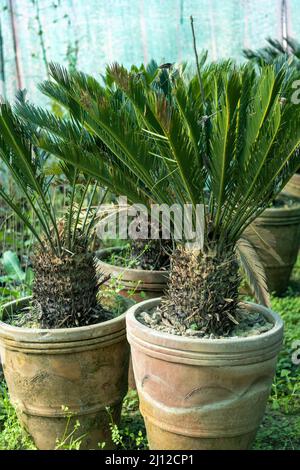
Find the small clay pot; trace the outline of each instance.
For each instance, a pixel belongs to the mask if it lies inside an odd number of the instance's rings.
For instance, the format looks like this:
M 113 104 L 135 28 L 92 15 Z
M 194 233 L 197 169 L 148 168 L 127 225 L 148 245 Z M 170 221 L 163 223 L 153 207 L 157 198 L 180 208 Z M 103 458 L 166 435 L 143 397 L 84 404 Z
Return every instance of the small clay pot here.
M 128 310 L 126 318 L 128 340 L 131 346 L 134 373 L 140 401 L 140 409 L 145 421 L 150 449 L 157 450 L 209 450 L 246 449 L 250 447 L 263 417 L 275 370 L 278 353 L 281 347 L 283 335 L 283 323 L 279 316 L 267 308 L 247 302 L 246 307 L 249 311 L 260 312 L 274 325 L 272 329 L 258 336 L 223 339 L 202 339 L 191 337 L 176 336 L 152 329 L 138 321 L 137 313 L 151 309 L 159 304 L 160 299 L 152 299 L 133 306 Z
M 145 300 L 145 298 L 154 298 L 163 295 L 165 289 L 167 284 L 169 272 L 167 271 L 135 269 L 116 266 L 105 262 L 105 259 L 109 253 L 115 252 L 116 253 L 122 251 L 122 247 L 115 247 L 117 248 L 103 249 L 98 251 L 94 254 L 98 260 L 98 269 L 106 276 L 111 276 L 111 278 L 119 280 L 122 286 L 121 295 L 132 298 L 137 301 Z
M 270 292 L 273 292 L 279 295 L 283 294 L 287 289 L 291 274 L 297 258 L 300 242 L 300 203 L 287 208 L 268 208 L 246 229 L 245 234 L 257 251 L 265 270 L 267 283 Z
M 110 407 L 114 422 L 119 423 L 122 401 L 127 391 L 129 351 L 125 330 L 125 314 L 105 322 L 83 327 L 63 329 L 34 329 L 15 327 L 5 323 L 5 317 L 9 312 L 27 305 L 30 297 L 4 305 L 4 321 L 0 321 L 0 356 L 11 400 L 21 421 L 33 439 L 38 449 L 54 449 L 57 445 L 57 439 L 61 440 L 67 428 L 67 415 L 71 416 L 68 433 L 72 431 L 77 420 L 81 423 L 73 438 L 81 437 L 81 449 L 98 449 L 98 443 L 106 442 L 105 449 L 113 448 L 109 426 L 111 419 L 106 407 Z

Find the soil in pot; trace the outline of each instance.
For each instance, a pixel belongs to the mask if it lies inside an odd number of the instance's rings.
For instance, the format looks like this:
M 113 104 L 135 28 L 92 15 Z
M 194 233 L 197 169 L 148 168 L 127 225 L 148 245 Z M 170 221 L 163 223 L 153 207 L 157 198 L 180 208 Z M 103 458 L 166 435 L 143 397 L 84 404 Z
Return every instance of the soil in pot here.
M 276 366 L 276 358 L 281 346 L 283 333 L 283 324 L 280 318 L 268 308 L 246 302 L 243 306 L 248 313 L 257 317 L 259 325 L 262 317 L 271 328 L 258 334 L 243 337 L 233 336 L 217 339 L 211 339 L 170 334 L 150 327 L 140 321 L 145 311 L 151 317 L 160 303 L 160 299 L 152 299 L 131 307 L 126 316 L 128 339 L 130 343 L 134 370 L 140 401 L 140 408 L 145 420 L 150 449 L 183 450 L 211 449 L 215 450 L 230 449 L 246 449 L 250 447 L 263 416 Z
M 238 310 L 237 317 L 238 323 L 229 331 L 225 334 L 219 334 L 209 333 L 203 329 L 203 330 L 197 328 L 195 324 L 189 327 L 182 325 L 172 325 L 163 315 L 159 307 L 156 307 L 149 311 L 141 311 L 136 318 L 145 325 L 158 331 L 179 336 L 183 336 L 190 337 L 208 339 L 219 339 L 254 336 L 259 335 L 271 329 L 273 325 L 261 312 L 248 312 L 247 305 L 241 302 Z
M 129 351 L 125 330 L 125 313 L 120 314 L 120 304 L 113 313 L 108 311 L 103 322 L 75 328 L 45 329 L 35 328 L 36 312 L 30 313 L 30 297 L 19 301 L 5 305 L 3 320 L 0 324 L 0 342 L 1 360 L 11 400 L 17 411 L 19 418 L 31 436 L 39 449 L 54 449 L 66 433 L 72 433 L 72 439 L 80 438 L 81 444 L 80 449 L 97 449 L 99 444 L 105 443 L 106 450 L 113 447 L 110 428 L 110 417 L 107 411 L 109 406 L 114 422 L 119 423 L 122 401 L 127 391 L 127 383 Z M 81 424 L 74 433 L 76 421 Z M 123 303 L 122 311 L 126 308 Z
M 297 258 L 300 242 L 300 204 L 289 198 L 284 198 L 282 195 L 279 200 L 275 201 L 274 205 L 263 212 L 245 231 L 245 235 L 257 251 L 265 270 L 267 283 L 270 292 L 273 292 L 278 295 L 282 295 L 287 289 L 292 270 Z

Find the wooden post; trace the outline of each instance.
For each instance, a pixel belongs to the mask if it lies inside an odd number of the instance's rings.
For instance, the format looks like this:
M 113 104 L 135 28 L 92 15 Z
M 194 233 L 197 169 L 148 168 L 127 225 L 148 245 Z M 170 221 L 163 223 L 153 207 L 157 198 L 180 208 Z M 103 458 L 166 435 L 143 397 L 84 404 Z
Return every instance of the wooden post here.
M 18 88 L 21 89 L 23 88 L 23 82 L 21 70 L 20 59 L 20 53 L 19 44 L 18 40 L 16 23 L 14 7 L 14 0 L 9 0 L 10 13 L 11 23 L 12 33 L 13 39 L 13 43 L 15 58 L 16 71 L 17 81 Z

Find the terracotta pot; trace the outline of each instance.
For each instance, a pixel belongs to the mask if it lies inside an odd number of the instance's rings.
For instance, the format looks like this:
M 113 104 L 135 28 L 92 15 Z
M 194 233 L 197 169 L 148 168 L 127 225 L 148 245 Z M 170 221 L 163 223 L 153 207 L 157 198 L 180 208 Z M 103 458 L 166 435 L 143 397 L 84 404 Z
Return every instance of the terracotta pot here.
M 296 204 L 289 208 L 271 208 L 264 211 L 262 215 L 255 220 L 246 230 L 245 233 L 257 251 L 265 269 L 267 278 L 267 282 L 270 292 L 274 292 L 278 295 L 284 293 L 287 289 L 292 270 L 297 258 L 300 242 L 300 205 Z M 274 256 L 273 250 L 279 256 Z
M 125 332 L 125 314 L 114 319 L 90 326 L 65 329 L 34 329 L 15 327 L 0 321 L 0 350 L 1 360 L 11 400 L 16 409 L 19 418 L 32 437 L 38 449 L 55 449 L 57 439 L 62 439 L 67 425 L 66 411 L 61 407 L 68 407 L 68 411 L 72 416 L 68 432 L 73 430 L 77 419 L 81 424 L 74 437 L 83 436 L 81 449 L 98 449 L 98 443 L 106 442 L 105 448 L 113 448 L 109 426 L 110 419 L 106 407 L 110 407 L 114 419 L 118 424 L 123 398 L 127 391 L 127 382 L 129 349 Z M 29 297 L 6 305 L 4 315 L 8 315 L 10 310 L 27 306 Z
M 95 255 L 98 259 L 98 264 L 99 268 L 104 275 L 109 275 L 113 278 L 119 280 L 123 288 L 120 294 L 125 296 L 129 296 L 138 302 L 146 299 L 144 298 L 153 298 L 161 296 L 165 290 L 168 278 L 169 271 L 149 270 L 125 268 L 107 263 L 105 259 L 109 253 L 122 251 L 122 247 L 117 247 L 115 248 L 98 250 Z
M 300 199 L 300 174 L 296 173 L 297 174 L 294 174 L 285 187 L 284 186 L 283 193 L 286 195 L 292 197 L 296 199 Z
M 199 339 L 172 335 L 154 330 L 140 323 L 136 317 L 138 312 L 148 310 L 159 304 L 160 299 L 152 299 L 131 307 L 127 313 L 126 319 L 128 340 L 131 346 L 134 372 L 140 401 L 140 410 L 145 420 L 150 449 L 156 450 L 245 449 L 250 447 L 263 416 L 275 369 L 277 355 L 281 347 L 283 334 L 283 322 L 277 315 L 267 308 L 247 302 L 247 310 L 263 313 L 275 325 L 271 330 L 258 336 L 220 340 Z

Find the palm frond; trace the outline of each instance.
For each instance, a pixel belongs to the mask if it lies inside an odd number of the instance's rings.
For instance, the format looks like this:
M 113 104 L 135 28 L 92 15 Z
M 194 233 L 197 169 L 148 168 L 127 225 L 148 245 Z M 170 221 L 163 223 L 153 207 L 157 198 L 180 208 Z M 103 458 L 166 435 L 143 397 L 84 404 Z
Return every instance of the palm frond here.
M 240 67 L 227 60 L 221 63 L 202 65 L 201 74 L 206 101 L 204 110 L 198 78 L 185 75 L 180 69 L 175 73 L 168 72 L 168 87 L 164 89 L 160 81 L 160 71 L 151 66 L 151 73 L 144 67 L 132 67 L 130 71 L 116 64 L 107 69 L 104 86 L 91 77 L 79 72 L 69 72 L 58 65 L 51 65 L 51 80 L 43 84 L 42 91 L 65 107 L 70 118 L 55 118 L 31 107 L 21 107 L 23 115 L 42 127 L 40 142 L 41 147 L 80 169 L 114 191 L 128 193 L 132 201 L 144 200 L 164 204 L 205 203 L 208 232 L 204 235 L 207 248 L 215 244 L 220 252 L 235 244 L 247 226 L 263 211 L 282 188 L 299 163 L 297 153 L 300 141 L 300 110 L 290 102 L 294 75 L 286 66 L 263 66 L 257 71 L 251 62 Z M 287 99 L 284 105 L 281 101 L 282 95 Z
M 263 266 L 259 257 L 256 251 L 250 241 L 243 237 L 238 240 L 237 245 L 237 251 L 240 261 L 241 267 L 245 275 L 247 281 L 256 299 L 260 304 L 270 307 L 270 298 L 266 281 L 266 275 Z

